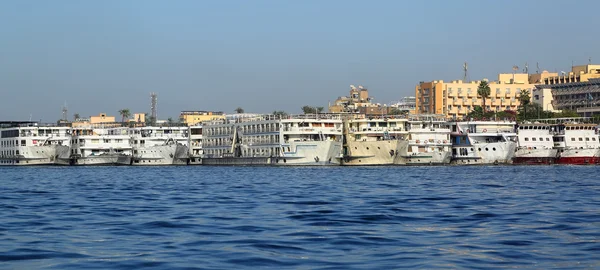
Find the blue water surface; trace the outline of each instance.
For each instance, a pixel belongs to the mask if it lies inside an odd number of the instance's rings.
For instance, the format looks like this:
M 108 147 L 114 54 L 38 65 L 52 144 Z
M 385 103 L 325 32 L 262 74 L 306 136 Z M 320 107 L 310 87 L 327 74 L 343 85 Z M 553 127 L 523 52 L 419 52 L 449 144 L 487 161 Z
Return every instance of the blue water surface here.
M 181 167 L 0 167 L 0 268 L 7 269 L 379 269 L 409 268 L 567 268 L 600 269 L 600 167 L 592 166 L 369 167 L 228 167 L 189 166 Z

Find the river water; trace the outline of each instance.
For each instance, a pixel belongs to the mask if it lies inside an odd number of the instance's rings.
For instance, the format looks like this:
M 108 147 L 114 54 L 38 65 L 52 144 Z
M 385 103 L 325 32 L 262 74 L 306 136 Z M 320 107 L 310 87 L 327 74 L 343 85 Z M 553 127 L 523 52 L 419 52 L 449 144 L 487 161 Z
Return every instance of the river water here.
M 489 268 L 600 268 L 600 166 L 581 166 L 371 167 L 228 167 L 189 166 L 181 167 L 0 167 L 0 268 L 15 269 L 226 269 L 236 268 L 289 269 Z

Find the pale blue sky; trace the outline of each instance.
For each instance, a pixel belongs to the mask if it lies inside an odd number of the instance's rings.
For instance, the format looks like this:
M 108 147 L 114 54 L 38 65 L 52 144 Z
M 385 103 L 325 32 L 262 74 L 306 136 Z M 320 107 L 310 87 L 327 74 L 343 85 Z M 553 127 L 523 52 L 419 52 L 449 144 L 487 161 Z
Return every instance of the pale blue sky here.
M 159 93 L 159 118 L 177 117 L 181 110 L 221 110 L 231 114 L 239 105 L 249 112 L 264 113 L 279 109 L 298 114 L 302 105 L 327 106 L 327 102 L 348 93 L 349 84 L 366 85 L 377 102 L 388 103 L 414 93 L 414 86 L 420 81 L 461 79 L 462 62 L 469 61 L 470 79 L 493 78 L 500 72 L 510 72 L 513 65 L 523 66 L 527 61 L 531 71 L 535 71 L 535 63 L 548 70 L 569 70 L 571 63 L 586 64 L 590 56 L 595 63 L 600 63 L 600 31 L 597 12 L 600 8 L 600 1 L 536 1 L 532 0 L 484 1 L 475 0 L 437 1 L 335 1 L 331 0 L 281 1 L 141 1 L 77 1 L 58 0 L 54 1 L 0 0 L 0 120 L 27 120 L 31 114 L 34 120 L 54 121 L 60 118 L 63 102 L 68 102 L 70 119 L 75 112 L 87 116 L 103 112 L 116 115 L 119 109 L 128 108 L 133 112 L 149 112 L 149 91 Z

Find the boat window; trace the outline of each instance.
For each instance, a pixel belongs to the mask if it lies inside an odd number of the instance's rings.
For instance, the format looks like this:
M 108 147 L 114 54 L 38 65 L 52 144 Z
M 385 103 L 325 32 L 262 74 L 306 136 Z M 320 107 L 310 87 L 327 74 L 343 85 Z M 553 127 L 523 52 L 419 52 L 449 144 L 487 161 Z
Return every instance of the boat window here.
M 532 137 L 532 141 L 536 141 L 536 138 L 534 137 Z
M 596 141 L 596 138 L 594 137 L 592 137 L 592 141 Z
M 589 137 L 586 137 L 586 141 L 589 141 L 590 140 Z
M 583 141 L 583 137 L 582 139 L 580 136 L 579 141 Z
M 539 141 L 543 141 L 543 138 L 541 137 L 540 136 Z
M 525 141 L 529 141 L 529 138 L 525 137 L 524 140 Z
M 575 138 L 571 138 L 571 141 L 575 141 Z
M 547 137 L 546 140 L 547 141 L 551 140 Z

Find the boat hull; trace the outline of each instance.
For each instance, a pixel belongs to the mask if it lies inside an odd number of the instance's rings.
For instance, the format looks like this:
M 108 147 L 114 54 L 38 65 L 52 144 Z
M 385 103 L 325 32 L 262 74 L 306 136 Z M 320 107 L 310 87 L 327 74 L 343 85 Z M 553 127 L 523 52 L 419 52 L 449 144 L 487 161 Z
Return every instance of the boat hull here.
M 400 145 L 406 141 L 392 140 L 385 140 L 383 141 L 353 141 L 347 143 L 347 152 L 342 161 L 342 165 L 347 166 L 381 165 L 390 165 L 394 164 L 394 161 L 399 154 Z
M 465 148 L 469 149 L 466 155 L 457 155 L 452 157 L 451 164 L 458 165 L 487 165 L 508 164 L 512 164 L 516 146 L 516 142 L 498 142 L 494 143 L 487 143 L 475 144 L 471 146 L 464 146 L 454 147 L 458 150 L 461 148 Z
M 600 163 L 600 157 L 597 149 L 566 149 L 559 153 L 559 156 L 557 160 L 557 164 L 583 165 L 591 165 Z
M 76 157 L 71 159 L 70 165 L 84 166 L 95 165 L 131 165 L 131 156 L 125 155 L 114 155 L 106 154 L 108 155 L 103 155 L 83 157 Z
M 426 165 L 446 165 L 450 163 L 452 156 L 450 152 L 446 151 L 440 152 L 434 152 L 416 153 L 413 155 L 406 156 L 404 157 L 406 161 L 405 165 L 421 166 Z
M 513 164 L 522 165 L 546 165 L 555 164 L 557 161 L 557 149 L 529 149 L 521 148 L 523 149 L 518 149 L 513 158 Z
M 173 144 L 169 145 L 161 145 L 146 147 L 141 147 L 134 149 L 134 153 L 136 153 L 132 159 L 132 165 L 137 166 L 153 166 L 176 165 L 186 165 L 188 157 L 188 150 L 187 146 L 183 145 L 176 145 Z
M 335 166 L 340 165 L 341 142 L 333 141 L 305 141 L 301 142 L 292 142 L 289 149 L 295 149 L 295 152 L 285 152 L 283 156 L 265 157 L 206 157 L 202 158 L 202 165 L 263 165 L 286 166 Z

